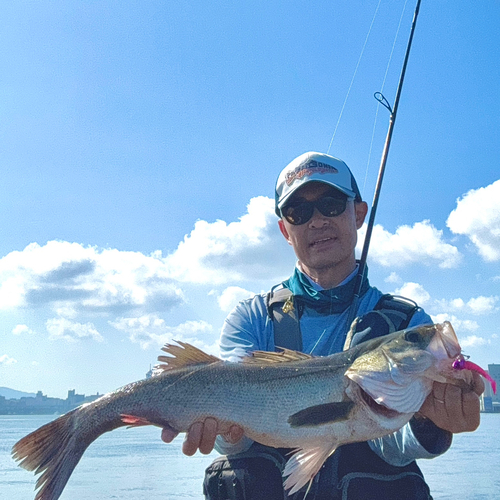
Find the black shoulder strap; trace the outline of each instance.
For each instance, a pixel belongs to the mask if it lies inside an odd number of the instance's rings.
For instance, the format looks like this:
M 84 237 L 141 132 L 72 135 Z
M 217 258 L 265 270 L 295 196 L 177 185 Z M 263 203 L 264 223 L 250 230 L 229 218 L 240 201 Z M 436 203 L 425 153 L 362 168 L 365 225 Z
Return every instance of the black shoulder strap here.
M 354 320 L 346 337 L 344 345 L 345 350 L 358 344 L 365 341 L 407 328 L 414 314 L 419 308 L 417 304 L 413 301 L 404 297 L 388 294 L 384 294 L 379 300 L 372 311 L 370 311 Z
M 392 324 L 394 329 L 391 331 L 398 331 L 407 328 L 413 315 L 419 308 L 416 302 L 404 297 L 389 294 L 385 294 L 380 298 L 375 307 L 374 310 L 382 312 L 386 316 L 388 317 Z
M 268 314 L 273 322 L 275 346 L 300 351 L 302 351 L 302 338 L 299 320 L 300 313 L 296 304 L 294 304 L 292 292 L 288 289 L 283 287 L 275 291 L 271 290 L 267 296 L 267 308 Z

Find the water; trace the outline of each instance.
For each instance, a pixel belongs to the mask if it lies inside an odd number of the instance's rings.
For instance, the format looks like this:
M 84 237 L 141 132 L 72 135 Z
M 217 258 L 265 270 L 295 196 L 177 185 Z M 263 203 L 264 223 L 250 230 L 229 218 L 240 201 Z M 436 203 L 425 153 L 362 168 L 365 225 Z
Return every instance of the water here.
M 159 428 L 145 427 L 131 430 L 119 429 L 102 436 L 89 447 L 70 479 L 60 500 L 146 500 L 203 499 L 201 484 L 205 467 L 212 461 L 216 454 L 205 456 L 198 454 L 193 457 L 185 457 L 180 450 L 182 438 L 178 438 L 170 445 L 161 442 Z M 444 455 L 434 460 L 423 460 L 419 462 L 433 493 L 435 500 L 455 500 L 461 498 L 468 500 L 491 500 L 500 498 L 500 449 L 498 435 L 500 428 L 500 414 L 483 414 L 481 424 L 477 432 L 455 435 L 453 447 Z M 0 416 L 0 500 L 33 500 L 35 480 L 33 474 L 19 468 L 10 456 L 11 447 L 18 439 L 54 418 L 49 416 Z

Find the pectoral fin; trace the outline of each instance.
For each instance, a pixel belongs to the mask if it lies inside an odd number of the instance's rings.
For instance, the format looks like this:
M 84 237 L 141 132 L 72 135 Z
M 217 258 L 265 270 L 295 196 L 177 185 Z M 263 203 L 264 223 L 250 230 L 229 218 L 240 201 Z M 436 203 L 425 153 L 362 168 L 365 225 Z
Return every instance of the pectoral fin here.
M 291 495 L 298 491 L 309 482 L 311 482 L 314 477 L 318 472 L 327 458 L 335 451 L 337 445 L 330 442 L 323 445 L 305 449 L 298 449 L 291 457 L 286 464 L 283 474 L 287 478 L 284 483 L 285 490 L 289 490 L 287 495 Z
M 121 414 L 121 420 L 124 424 L 128 424 L 128 428 L 143 426 L 156 425 L 145 418 L 139 417 L 127 414 Z
M 336 422 L 343 421 L 349 418 L 350 413 L 355 404 L 352 400 L 330 403 L 329 403 L 308 407 L 292 415 L 288 419 L 288 423 L 293 427 L 311 427 Z

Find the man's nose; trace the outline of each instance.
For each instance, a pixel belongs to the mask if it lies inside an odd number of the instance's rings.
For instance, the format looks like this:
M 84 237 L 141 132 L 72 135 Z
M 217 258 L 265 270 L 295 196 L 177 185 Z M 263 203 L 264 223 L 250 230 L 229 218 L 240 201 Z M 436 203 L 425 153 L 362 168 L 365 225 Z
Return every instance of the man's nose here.
M 312 216 L 309 222 L 309 227 L 314 228 L 320 228 L 330 224 L 331 218 L 323 215 L 318 209 L 317 207 L 314 207 L 314 211 Z

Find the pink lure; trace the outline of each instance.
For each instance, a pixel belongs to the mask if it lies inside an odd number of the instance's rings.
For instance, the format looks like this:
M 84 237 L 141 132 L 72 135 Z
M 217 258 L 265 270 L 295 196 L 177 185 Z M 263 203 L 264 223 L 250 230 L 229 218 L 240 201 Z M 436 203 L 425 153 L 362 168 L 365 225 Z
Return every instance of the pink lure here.
M 461 356 L 455 360 L 452 365 L 453 368 L 459 370 L 467 369 L 478 373 L 490 382 L 494 394 L 496 394 L 496 382 L 486 371 L 476 364 L 467 360 L 462 356 Z

